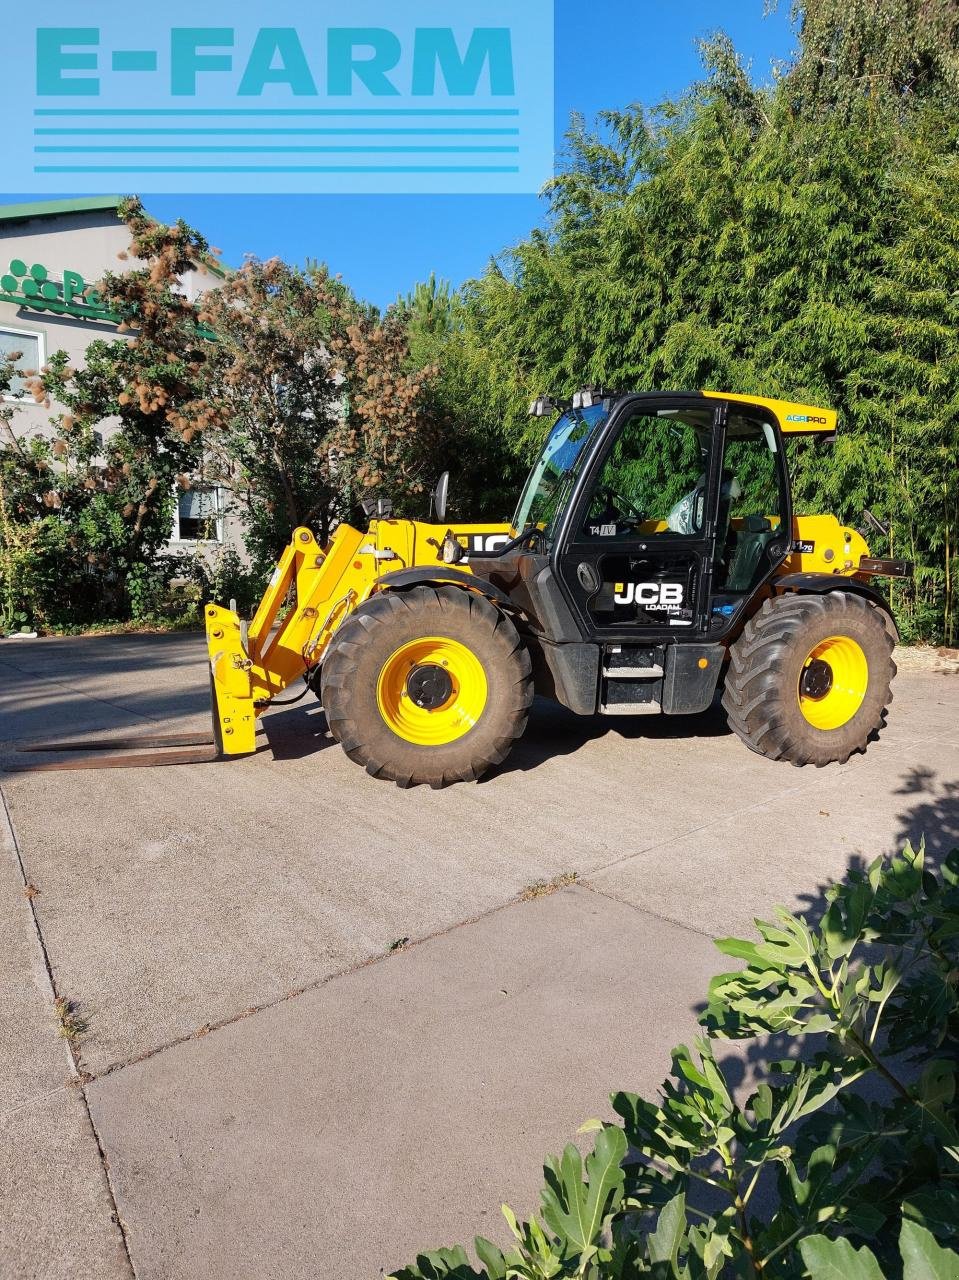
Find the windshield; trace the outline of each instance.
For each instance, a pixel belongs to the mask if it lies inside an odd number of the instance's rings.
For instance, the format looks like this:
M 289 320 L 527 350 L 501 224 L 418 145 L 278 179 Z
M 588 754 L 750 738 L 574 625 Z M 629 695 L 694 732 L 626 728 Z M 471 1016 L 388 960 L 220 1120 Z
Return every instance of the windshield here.
M 586 445 L 609 417 L 610 405 L 608 401 L 581 410 L 574 410 L 562 415 L 553 428 L 526 485 L 514 521 L 514 527 L 519 531 L 532 527 L 542 529 L 548 541 L 552 538 L 557 518 L 565 507 L 587 453 Z

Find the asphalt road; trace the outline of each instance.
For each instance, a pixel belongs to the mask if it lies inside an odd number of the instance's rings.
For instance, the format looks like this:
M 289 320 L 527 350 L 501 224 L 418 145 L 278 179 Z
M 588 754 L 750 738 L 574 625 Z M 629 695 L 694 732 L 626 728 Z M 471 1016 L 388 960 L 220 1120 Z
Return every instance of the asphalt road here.
M 533 1209 L 543 1155 L 561 1148 L 615 1087 L 652 1092 L 668 1069 L 670 1046 L 695 1034 L 695 1011 L 711 975 L 725 967 L 711 938 L 745 931 L 777 901 L 815 913 L 832 878 L 923 835 L 933 860 L 959 842 L 959 677 L 912 669 L 901 674 L 883 739 L 844 767 L 798 770 L 750 755 L 715 713 L 689 720 L 585 720 L 537 703 L 527 736 L 502 769 L 479 784 L 406 792 L 370 779 L 331 742 L 316 703 L 270 712 L 258 754 L 235 762 L 105 772 L 0 775 L 10 822 L 0 823 L 0 1274 L 11 1277 L 308 1277 L 376 1277 L 428 1246 L 501 1233 L 499 1203 Z M 200 636 L 0 641 L 1 762 L 18 739 L 116 730 L 169 731 L 207 727 L 207 678 Z M 71 1000 L 84 1028 L 72 1052 L 57 1034 L 53 998 Z

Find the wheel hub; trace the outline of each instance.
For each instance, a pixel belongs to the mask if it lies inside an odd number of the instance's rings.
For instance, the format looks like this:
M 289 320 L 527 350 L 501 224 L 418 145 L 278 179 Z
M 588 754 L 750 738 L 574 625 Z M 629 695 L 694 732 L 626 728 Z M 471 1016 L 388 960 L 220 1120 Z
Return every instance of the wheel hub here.
M 430 663 L 414 666 L 407 678 L 405 692 L 415 705 L 425 710 L 432 711 L 444 706 L 453 694 L 453 685 L 450 675 L 444 667 Z
M 863 704 L 869 687 L 869 664 L 862 646 L 851 636 L 838 634 L 824 638 L 809 651 L 801 669 L 797 691 L 800 710 L 808 723 L 818 730 L 826 732 L 842 728 L 856 716 Z
M 380 715 L 391 731 L 403 741 L 419 747 L 445 747 L 461 739 L 477 725 L 487 704 L 489 688 L 483 664 L 470 648 L 449 636 L 421 636 L 402 644 L 384 661 L 377 678 L 376 697 Z
M 821 659 L 812 660 L 804 670 L 801 683 L 801 696 L 815 700 L 822 699 L 828 694 L 833 684 L 833 671 L 829 664 Z

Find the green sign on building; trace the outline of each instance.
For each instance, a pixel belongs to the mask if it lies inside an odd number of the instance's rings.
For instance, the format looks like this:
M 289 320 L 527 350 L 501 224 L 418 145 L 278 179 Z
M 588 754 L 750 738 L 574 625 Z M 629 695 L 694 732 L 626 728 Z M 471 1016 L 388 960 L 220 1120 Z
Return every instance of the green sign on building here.
M 10 262 L 8 271 L 0 277 L 0 300 L 31 309 L 47 311 L 84 319 L 116 322 L 117 316 L 103 306 L 96 290 L 88 286 L 80 274 L 71 270 L 64 270 L 62 282 L 52 279 L 47 268 L 40 263 L 28 267 L 23 260 L 15 259 Z

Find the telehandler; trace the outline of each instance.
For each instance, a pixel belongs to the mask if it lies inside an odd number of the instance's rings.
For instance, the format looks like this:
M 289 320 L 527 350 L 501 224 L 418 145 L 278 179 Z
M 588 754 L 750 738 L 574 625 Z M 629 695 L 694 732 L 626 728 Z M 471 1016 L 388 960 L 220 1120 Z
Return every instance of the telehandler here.
M 911 574 L 907 562 L 872 559 L 862 534 L 829 515 L 798 515 L 793 512 L 785 442 L 792 436 L 835 437 L 835 411 L 761 397 L 712 392 L 612 394 L 591 387 L 564 403 L 543 397 L 530 410 L 537 416 L 558 414 L 509 524 L 447 523 L 447 475 L 437 485 L 432 522 L 397 519 L 387 499 L 368 505 L 366 532 L 342 523 L 324 547 L 307 527 L 296 530 L 249 625 L 234 610 L 211 604 L 205 608 L 216 752 L 229 757 L 254 752 L 258 719 L 276 697 L 301 680 L 320 697 L 332 735 L 369 774 L 404 786 L 473 780 L 504 760 L 524 729 L 535 692 L 583 715 L 690 715 L 707 711 L 720 688 L 729 724 L 752 751 L 797 765 L 844 762 L 880 731 L 890 699 L 896 629 L 888 604 L 869 579 Z M 173 735 L 152 742 L 181 747 L 200 739 Z

